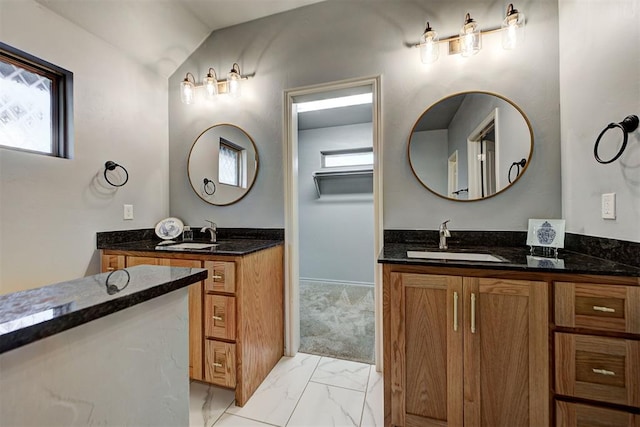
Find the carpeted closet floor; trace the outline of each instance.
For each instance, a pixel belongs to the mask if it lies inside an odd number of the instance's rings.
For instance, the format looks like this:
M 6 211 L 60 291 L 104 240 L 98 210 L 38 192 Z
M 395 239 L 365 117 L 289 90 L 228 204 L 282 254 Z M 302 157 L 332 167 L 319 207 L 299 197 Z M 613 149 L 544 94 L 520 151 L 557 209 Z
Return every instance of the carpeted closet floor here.
M 373 286 L 347 284 L 300 280 L 300 318 L 301 352 L 366 363 L 374 363 L 374 303 Z

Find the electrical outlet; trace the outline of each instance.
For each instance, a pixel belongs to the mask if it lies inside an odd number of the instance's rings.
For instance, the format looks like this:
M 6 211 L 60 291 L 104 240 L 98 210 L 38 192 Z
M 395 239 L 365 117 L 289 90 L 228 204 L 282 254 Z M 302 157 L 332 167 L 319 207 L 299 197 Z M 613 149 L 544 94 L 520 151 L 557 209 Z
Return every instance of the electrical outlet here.
M 616 202 L 615 193 L 602 193 L 602 200 L 601 213 L 603 219 L 616 219 Z
M 123 219 L 126 220 L 133 220 L 134 218 L 133 205 L 127 204 L 124 205 Z

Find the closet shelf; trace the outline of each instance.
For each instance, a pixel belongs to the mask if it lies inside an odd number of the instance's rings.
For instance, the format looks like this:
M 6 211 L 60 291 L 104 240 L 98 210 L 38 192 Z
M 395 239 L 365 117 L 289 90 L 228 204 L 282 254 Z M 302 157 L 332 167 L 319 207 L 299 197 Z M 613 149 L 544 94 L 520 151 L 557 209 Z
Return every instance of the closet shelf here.
M 344 179 L 373 176 L 373 167 L 365 167 L 363 168 L 339 168 L 327 170 L 321 170 L 317 171 L 312 174 L 314 181 L 318 197 L 320 197 L 321 193 L 320 182 L 330 179 Z

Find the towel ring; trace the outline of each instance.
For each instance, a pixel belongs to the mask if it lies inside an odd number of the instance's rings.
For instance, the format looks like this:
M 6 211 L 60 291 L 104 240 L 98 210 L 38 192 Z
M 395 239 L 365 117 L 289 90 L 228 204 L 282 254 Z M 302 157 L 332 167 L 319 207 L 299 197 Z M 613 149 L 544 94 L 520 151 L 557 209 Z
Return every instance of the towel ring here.
M 214 194 L 216 190 L 216 187 L 215 182 L 207 178 L 204 178 L 203 182 L 204 184 L 203 189 L 204 187 L 204 192 L 208 195 L 212 195 Z M 210 183 L 213 187 L 213 189 L 211 191 L 209 185 Z
M 126 169 L 122 166 L 112 161 L 107 161 L 105 164 L 104 177 L 107 182 L 111 185 L 115 187 L 121 187 L 125 185 L 128 181 L 129 177 L 129 175 Z M 124 171 L 125 175 L 125 181 L 120 184 L 116 184 L 110 181 L 107 175 L 107 172 L 115 170 L 118 166 L 119 167 Z
M 119 270 L 115 270 L 109 273 L 107 277 L 105 282 L 106 288 L 106 290 L 109 295 L 113 295 L 121 291 L 126 288 L 129 284 L 131 279 L 131 277 L 129 273 L 126 269 L 123 269 Z M 123 272 L 125 273 L 127 277 L 126 282 L 123 287 L 118 288 L 118 286 L 114 284 L 109 284 L 109 280 L 114 273 L 116 273 L 117 272 Z
M 526 164 L 526 158 L 525 160 L 524 158 L 517 162 L 513 162 L 511 166 L 510 167 L 508 174 L 508 182 L 512 184 L 511 173 L 513 168 L 516 167 L 516 179 L 520 174 L 520 168 L 524 168 Z
M 594 148 L 594 156 L 597 161 L 602 164 L 608 164 L 618 159 L 623 153 L 626 148 L 629 133 L 634 131 L 638 128 L 639 120 L 638 116 L 634 115 L 628 115 L 622 122 L 616 123 L 610 123 L 602 130 L 597 139 Z M 598 154 L 598 150 L 601 138 L 607 131 L 614 128 L 620 128 L 623 133 L 623 141 L 620 149 L 614 157 L 609 160 L 602 160 Z

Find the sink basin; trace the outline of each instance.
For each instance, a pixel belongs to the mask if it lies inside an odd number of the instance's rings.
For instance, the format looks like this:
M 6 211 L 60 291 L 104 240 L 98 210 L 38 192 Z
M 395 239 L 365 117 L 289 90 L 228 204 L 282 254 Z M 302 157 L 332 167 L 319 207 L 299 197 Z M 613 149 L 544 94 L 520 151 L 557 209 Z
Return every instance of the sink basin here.
M 198 250 L 209 249 L 218 245 L 215 243 L 194 243 L 188 242 L 190 243 L 182 243 L 165 246 L 162 247 L 162 249 L 171 250 Z
M 506 260 L 497 257 L 490 254 L 483 253 L 461 252 L 446 252 L 424 251 L 407 251 L 407 258 L 417 258 L 439 260 L 473 261 L 488 262 L 505 262 Z

